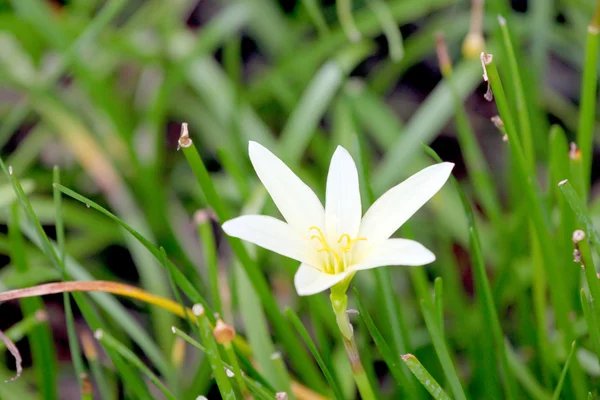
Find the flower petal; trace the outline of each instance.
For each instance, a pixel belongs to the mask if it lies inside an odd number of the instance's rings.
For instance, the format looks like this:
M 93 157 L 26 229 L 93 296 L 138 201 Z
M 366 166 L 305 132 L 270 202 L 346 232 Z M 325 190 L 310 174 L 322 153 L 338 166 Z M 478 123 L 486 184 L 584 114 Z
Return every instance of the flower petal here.
M 435 261 L 435 255 L 421 244 L 415 241 L 407 239 L 389 239 L 379 243 L 372 248 L 367 258 L 359 264 L 354 265 L 349 268 L 353 271 L 376 268 L 376 267 L 396 265 L 413 266 L 424 265 Z
M 297 293 L 301 296 L 306 296 L 315 294 L 325 290 L 340 282 L 351 273 L 348 271 L 338 274 L 327 274 L 305 263 L 302 263 L 295 275 L 294 282 Z
M 316 194 L 299 178 L 290 170 L 288 166 L 267 149 L 258 143 L 249 141 L 249 156 L 257 174 L 284 218 L 291 226 L 308 235 L 309 227 L 314 225 L 320 227 L 324 226 L 324 209 Z
M 430 166 L 413 175 L 401 183 L 384 193 L 369 209 L 364 216 L 360 228 L 359 237 L 366 237 L 368 241 L 376 241 L 388 239 L 396 230 L 440 190 L 449 177 L 454 164 L 445 162 Z
M 226 222 L 222 226 L 223 230 L 230 236 L 242 239 L 274 252 L 293 259 L 303 262 L 313 263 L 317 262 L 316 255 L 308 240 L 300 235 L 297 231 L 284 222 L 275 218 L 269 216 L 255 215 L 247 215 L 235 218 Z
M 358 174 L 356 166 L 351 156 L 345 148 L 338 146 L 332 158 L 329 169 L 327 180 L 326 192 L 325 223 L 328 239 L 331 241 L 337 241 L 340 235 L 347 234 L 352 238 L 356 237 L 359 230 L 362 213 Z

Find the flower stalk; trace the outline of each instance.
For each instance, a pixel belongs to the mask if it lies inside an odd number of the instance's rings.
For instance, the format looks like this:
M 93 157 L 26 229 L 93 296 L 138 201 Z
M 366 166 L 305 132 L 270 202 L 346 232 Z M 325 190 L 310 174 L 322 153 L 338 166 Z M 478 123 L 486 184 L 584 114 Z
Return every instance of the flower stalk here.
M 376 399 L 373 390 L 363 367 L 353 333 L 353 328 L 347 316 L 347 311 L 348 297 L 346 293 L 351 278 L 331 288 L 331 293 L 330 298 L 335 315 L 337 324 L 343 337 L 344 346 L 351 368 L 352 373 L 362 399 Z

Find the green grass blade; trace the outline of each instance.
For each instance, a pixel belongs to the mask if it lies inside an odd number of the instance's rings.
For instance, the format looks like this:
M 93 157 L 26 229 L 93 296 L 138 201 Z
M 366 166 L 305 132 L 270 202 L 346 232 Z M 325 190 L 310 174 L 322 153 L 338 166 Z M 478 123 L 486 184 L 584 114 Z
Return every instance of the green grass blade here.
M 329 28 L 322 12 L 320 4 L 315 0 L 302 0 L 302 3 L 311 21 L 316 28 L 318 32 L 321 37 L 326 37 L 330 33 Z
M 265 387 L 261 382 L 255 380 L 244 374 L 243 377 L 246 383 L 250 389 L 259 399 L 264 400 L 271 400 L 275 397 L 274 393 L 270 391 L 270 389 Z M 202 345 L 184 332 L 174 326 L 172 329 L 173 333 L 201 351 L 206 353 L 207 349 Z M 227 364 L 224 363 L 225 367 L 230 368 Z
M 451 180 L 461 199 L 465 214 L 467 218 L 469 226 L 469 242 L 472 255 L 472 260 L 474 267 L 475 283 L 481 310 L 486 325 L 491 328 L 494 341 L 494 347 L 496 351 L 496 358 L 502 367 L 504 373 L 503 376 L 507 398 L 516 398 L 516 385 L 514 381 L 514 376 L 509 372 L 507 356 L 504 350 L 504 339 L 500 322 L 494 301 L 490 284 L 487 275 L 481 245 L 480 235 L 476 225 L 472 207 L 469 201 L 455 178 L 451 175 Z M 425 150 L 429 155 L 437 161 L 441 162 L 440 157 L 431 149 L 426 147 Z
M 365 306 L 356 288 L 354 288 L 354 291 L 360 315 L 364 322 L 380 353 L 394 378 L 398 384 L 410 398 L 417 398 L 418 395 L 413 383 L 408 376 L 408 370 L 404 369 L 402 364 L 397 356 L 397 353 L 390 348 L 374 323 Z
M 536 377 L 518 357 L 507 342 L 506 345 L 506 352 L 508 359 L 509 366 L 512 372 L 517 378 L 530 396 L 536 400 L 546 400 L 550 399 L 550 393 L 537 382 Z
M 163 394 L 168 400 L 176 400 L 176 398 L 155 374 L 129 349 L 125 345 L 103 330 L 96 330 L 94 334 L 96 339 L 104 346 L 107 347 L 116 352 L 124 359 L 147 377 Z
M 583 71 L 583 78 L 581 84 L 580 107 L 579 121 L 577 133 L 577 142 L 582 153 L 582 160 L 584 177 L 582 178 L 586 186 L 585 197 L 587 197 L 591 178 L 591 171 L 593 151 L 593 147 L 597 93 L 598 75 L 597 70 L 600 41 L 600 25 L 597 16 L 600 12 L 600 4 L 596 10 L 596 14 L 587 29 L 587 34 L 585 52 L 585 59 Z
M 83 196 L 61 185 L 57 185 L 59 190 L 66 195 L 98 211 L 106 216 L 116 222 L 127 231 L 147 249 L 157 260 L 161 260 L 161 256 L 159 248 L 143 236 L 133 228 L 118 217 L 107 210 L 98 204 Z M 193 301 L 202 304 L 208 308 L 208 304 L 198 291 L 176 267 L 173 271 L 175 280 L 184 293 Z M 169 265 L 173 263 L 168 260 Z
M 515 97 L 514 101 L 516 109 L 519 129 L 518 133 L 522 144 L 525 157 L 531 168 L 535 168 L 535 151 L 533 143 L 533 137 L 531 127 L 531 123 L 527 107 L 520 71 L 513 46 L 510 37 L 506 20 L 502 17 L 498 17 L 500 28 L 502 32 L 503 41 L 507 51 L 509 71 L 512 78 L 513 90 Z
M 368 3 L 371 8 L 380 22 L 382 30 L 388 43 L 388 52 L 392 61 L 399 62 L 404 56 L 404 49 L 402 35 L 385 1 L 381 0 L 370 0 Z
M 431 375 L 413 354 L 407 354 L 402 356 L 402 359 L 409 369 L 427 390 L 431 394 L 434 399 L 439 400 L 450 400 L 450 398 L 444 391 L 439 384 Z
M 29 335 L 29 340 L 33 357 L 33 362 L 36 375 L 38 388 L 45 399 L 57 399 L 57 360 L 52 332 L 48 323 L 43 323 L 32 329 Z M 19 212 L 18 205 L 15 203 L 12 208 L 12 217 L 9 224 L 9 231 L 11 247 L 10 255 L 13 264 L 20 274 L 26 274 L 29 269 L 29 264 L 24 246 L 23 238 L 19 229 Z M 38 298 L 32 298 L 30 299 L 22 299 L 20 303 L 25 317 L 30 316 L 34 316 L 40 312 L 45 313 L 44 302 Z
M 466 396 L 463 389 L 446 344 L 446 340 L 440 327 L 438 324 L 438 316 L 430 299 L 421 299 L 421 307 L 424 320 L 432 340 L 436 352 L 450 386 L 455 399 L 466 400 Z
M 292 323 L 313 355 L 322 371 L 330 387 L 333 392 L 334 398 L 340 400 L 344 399 L 342 392 L 337 382 L 327 367 L 311 337 L 299 318 L 290 308 L 286 309 L 286 314 L 288 318 Z
M 86 373 L 78 340 L 77 335 L 70 297 L 69 293 L 63 293 L 63 303 L 65 311 L 65 315 L 69 346 L 72 362 L 79 381 L 80 388 L 83 387 L 82 377 Z M 56 228 L 58 255 L 60 257 L 62 270 L 62 278 L 65 282 L 68 279 L 65 264 L 65 241 L 62 207 L 62 197 L 60 192 L 55 186 L 53 192 L 56 214 Z M 54 167 L 53 174 L 53 184 L 60 184 L 60 171 L 58 167 Z
M 562 371 L 557 385 L 554 391 L 552 398 L 554 400 L 559 400 L 560 396 L 567 374 L 569 367 L 574 356 L 576 351 L 576 342 L 574 341 Z
M 250 281 L 242 267 L 237 262 L 234 268 L 236 289 L 239 302 L 239 306 L 244 323 L 246 335 L 249 343 L 260 369 L 270 384 L 279 391 L 288 391 L 285 380 L 280 379 L 281 377 L 272 358 L 276 351 L 270 337 L 267 320 L 261 307 L 260 300 L 253 288 Z
M 440 83 L 413 115 L 406 125 L 403 133 L 388 150 L 380 165 L 373 173 L 373 188 L 376 193 L 382 193 L 386 189 L 394 185 L 402 177 L 402 172 L 414 159 L 422 143 L 427 143 L 438 133 L 451 117 L 454 111 L 452 98 L 453 94 L 446 83 Z M 480 80 L 480 62 L 470 61 L 457 67 L 454 73 L 453 83 L 460 97 L 464 97 L 473 90 Z
M 306 88 L 299 101 L 282 130 L 280 142 L 282 158 L 287 161 L 295 161 L 300 159 L 317 127 L 319 122 L 329 107 L 330 103 L 342 84 L 346 75 L 351 71 L 356 64 L 372 51 L 371 43 L 364 43 L 355 47 L 351 47 L 340 53 L 336 59 L 324 64 Z
M 206 349 L 206 354 L 210 363 L 219 391 L 223 399 L 236 399 L 236 395 L 232 387 L 225 370 L 225 367 L 220 355 L 219 348 L 214 338 L 211 326 L 209 321 L 206 317 L 205 312 L 201 305 L 194 305 L 194 313 L 198 318 L 198 324 L 203 342 Z
M 578 220 L 585 228 L 586 235 L 588 236 L 593 244 L 597 254 L 600 256 L 600 236 L 595 228 L 593 223 L 589 215 L 586 207 L 582 199 L 578 195 L 569 181 L 561 181 L 558 186 L 563 195 L 567 200 L 572 210 L 575 214 Z

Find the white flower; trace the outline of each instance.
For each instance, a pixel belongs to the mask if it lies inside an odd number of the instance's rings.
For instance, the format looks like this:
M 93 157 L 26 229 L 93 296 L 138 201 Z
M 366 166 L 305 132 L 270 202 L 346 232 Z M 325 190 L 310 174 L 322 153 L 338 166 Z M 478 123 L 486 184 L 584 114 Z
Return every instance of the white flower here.
M 398 228 L 439 191 L 448 178 L 454 165 L 450 163 L 442 163 L 427 167 L 385 193 L 362 215 L 358 175 L 355 163 L 349 153 L 343 147 L 338 147 L 332 158 L 327 179 L 325 209 L 313 191 L 271 152 L 256 142 L 249 142 L 249 156 L 258 176 L 266 188 L 286 222 L 269 216 L 257 215 L 245 215 L 225 222 L 222 227 L 228 235 L 242 239 L 301 262 L 294 279 L 296 289 L 299 295 L 311 295 L 327 289 L 353 275 L 356 271 L 392 265 L 419 266 L 435 261 L 435 255 L 418 242 L 406 239 L 390 238 Z

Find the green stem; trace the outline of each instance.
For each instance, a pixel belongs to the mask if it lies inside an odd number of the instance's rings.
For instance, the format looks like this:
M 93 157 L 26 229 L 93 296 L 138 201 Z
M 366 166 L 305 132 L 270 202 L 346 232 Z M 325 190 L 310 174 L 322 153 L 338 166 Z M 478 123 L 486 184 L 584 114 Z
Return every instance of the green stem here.
M 344 346 L 351 368 L 354 379 L 356 383 L 362 399 L 365 400 L 375 399 L 376 398 L 368 378 L 363 367 L 353 334 L 353 329 L 347 317 L 347 308 L 348 298 L 345 293 L 349 283 L 349 279 L 333 287 L 332 288 L 330 297 L 333 309 L 336 316 L 336 321 L 343 337 Z
M 343 340 L 345 349 L 351 366 L 352 373 L 362 399 L 365 400 L 375 399 L 376 398 L 372 389 L 368 378 L 362 365 L 354 337 L 353 335 L 348 339 L 344 338 Z

